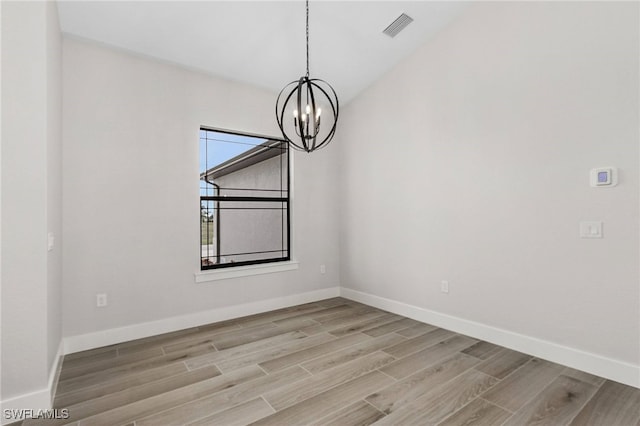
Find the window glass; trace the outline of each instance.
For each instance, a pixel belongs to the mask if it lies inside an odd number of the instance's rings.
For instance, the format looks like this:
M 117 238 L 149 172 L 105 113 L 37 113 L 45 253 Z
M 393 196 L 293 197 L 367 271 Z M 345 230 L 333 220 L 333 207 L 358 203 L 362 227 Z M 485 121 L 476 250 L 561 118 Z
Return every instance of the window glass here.
M 200 185 L 201 269 L 208 269 L 289 260 L 289 173 L 288 146 L 283 140 L 205 129 L 200 130 Z

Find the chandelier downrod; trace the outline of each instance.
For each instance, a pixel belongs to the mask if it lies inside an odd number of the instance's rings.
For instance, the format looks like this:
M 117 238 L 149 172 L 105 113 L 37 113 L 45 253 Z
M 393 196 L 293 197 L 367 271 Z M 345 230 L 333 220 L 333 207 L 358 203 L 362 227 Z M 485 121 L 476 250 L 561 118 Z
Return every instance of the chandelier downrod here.
M 306 77 L 309 77 L 309 2 L 310 1 L 306 0 Z

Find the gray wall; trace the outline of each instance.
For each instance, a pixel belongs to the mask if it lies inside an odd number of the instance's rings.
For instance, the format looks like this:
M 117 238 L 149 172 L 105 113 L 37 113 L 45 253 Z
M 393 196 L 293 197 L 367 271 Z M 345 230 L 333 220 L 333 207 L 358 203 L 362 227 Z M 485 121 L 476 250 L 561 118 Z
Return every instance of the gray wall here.
M 44 408 L 49 404 L 48 382 L 53 370 L 61 340 L 61 246 L 61 42 L 56 5 L 52 2 L 2 2 L 2 163 L 1 168 L 2 180 L 2 255 L 1 264 L 2 286 L 2 397 L 4 401 L 27 394 L 34 405 Z M 56 235 L 58 243 L 52 251 L 47 251 L 47 235 L 50 231 Z M 5 406 L 5 408 L 27 408 L 23 406 Z
M 271 202 L 267 203 L 259 202 L 250 203 L 240 202 L 228 202 L 222 204 L 220 215 L 221 254 L 242 253 L 260 251 L 280 250 L 283 246 L 286 251 L 287 240 L 282 231 L 286 229 L 286 212 L 279 210 L 224 210 L 224 208 L 241 208 L 245 207 L 260 208 L 282 208 L 282 203 Z M 258 191 L 243 191 L 223 190 L 228 188 L 280 189 L 281 185 L 286 190 L 286 164 L 281 168 L 281 161 L 286 161 L 286 155 L 274 157 L 248 167 L 218 178 L 214 181 L 222 188 L 221 194 L 226 195 L 251 196 L 286 197 L 286 192 L 284 194 Z M 240 256 L 236 257 L 234 261 L 261 259 L 265 257 L 279 257 L 286 256 L 286 252 Z M 227 263 L 233 259 L 226 256 Z
M 328 288 L 338 285 L 337 220 L 328 208 L 337 174 L 334 149 L 330 147 L 314 156 L 294 155 L 296 196 L 292 208 L 295 229 L 294 256 L 300 263 L 295 271 L 201 283 L 195 283 L 194 273 L 199 272 L 199 185 L 198 154 L 200 125 L 277 136 L 279 132 L 274 117 L 264 111 L 272 111 L 277 94 L 72 39 L 63 40 L 63 122 L 65 141 L 63 153 L 64 299 L 64 336 L 74 336 L 153 321 Z M 96 293 L 108 293 L 109 305 L 105 308 L 95 308 Z M 319 274 L 319 264 L 327 264 L 327 274 Z M 308 214 L 309 210 L 320 213 L 319 220 Z
M 637 365 L 640 355 L 639 221 L 639 161 L 638 3 L 588 2 L 476 2 L 456 21 L 344 108 L 338 146 L 341 160 L 341 286 L 601 356 Z M 618 166 L 621 180 L 617 187 L 602 189 L 588 186 L 591 167 Z M 580 221 L 603 220 L 605 239 L 579 239 Z M 440 293 L 440 281 L 449 280 L 450 294 Z

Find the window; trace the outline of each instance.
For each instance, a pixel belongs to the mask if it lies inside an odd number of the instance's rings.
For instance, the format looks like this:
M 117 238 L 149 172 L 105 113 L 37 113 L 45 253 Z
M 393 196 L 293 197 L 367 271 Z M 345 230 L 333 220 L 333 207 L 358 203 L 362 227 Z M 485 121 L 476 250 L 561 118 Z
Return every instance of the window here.
M 290 260 L 289 225 L 289 150 L 285 141 L 272 138 L 201 128 L 200 133 L 200 192 L 201 270 L 280 261 Z

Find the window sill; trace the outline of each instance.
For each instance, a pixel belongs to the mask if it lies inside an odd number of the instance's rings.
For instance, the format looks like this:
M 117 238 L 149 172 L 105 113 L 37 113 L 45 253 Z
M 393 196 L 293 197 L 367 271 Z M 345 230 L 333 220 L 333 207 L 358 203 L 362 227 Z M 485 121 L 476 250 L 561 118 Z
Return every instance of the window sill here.
M 288 271 L 298 269 L 298 261 L 286 261 L 276 263 L 242 266 L 238 267 L 203 271 L 194 273 L 195 282 L 198 283 L 221 280 L 236 278 L 241 277 Z

